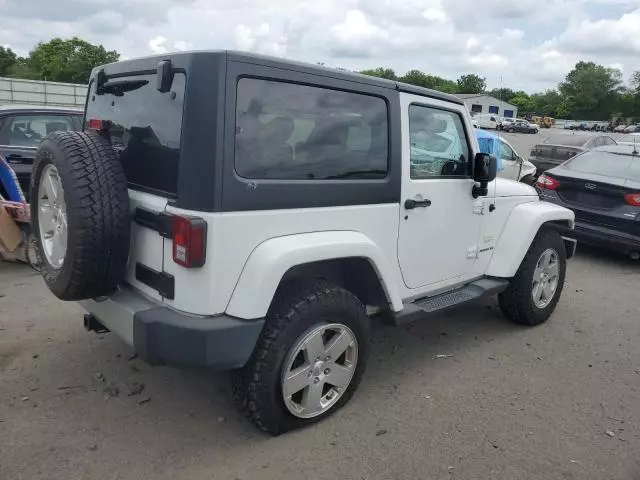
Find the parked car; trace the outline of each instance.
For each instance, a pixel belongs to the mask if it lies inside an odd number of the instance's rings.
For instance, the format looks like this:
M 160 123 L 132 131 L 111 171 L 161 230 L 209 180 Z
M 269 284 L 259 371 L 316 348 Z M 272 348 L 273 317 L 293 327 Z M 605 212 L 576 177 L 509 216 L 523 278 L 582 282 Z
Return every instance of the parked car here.
M 83 111 L 75 109 L 55 107 L 24 105 L 9 105 L 0 107 L 0 151 L 15 172 L 19 183 L 28 201 L 30 177 L 32 166 L 39 143 L 50 133 L 54 131 L 66 131 L 81 130 Z M 2 187 L 0 187 L 0 195 L 2 192 Z
M 615 127 L 614 126 L 613 132 L 616 133 L 623 133 L 627 127 L 627 125 L 625 124 L 620 124 Z
M 617 144 L 626 145 L 636 145 L 639 149 L 640 147 L 640 132 L 635 132 L 633 133 L 627 134 L 615 140 Z
M 567 258 L 573 255 L 576 242 L 557 233 L 560 225 L 572 228 L 575 215 L 569 210 L 540 200 L 534 187 L 497 178 L 495 157 L 479 152 L 467 108 L 459 97 L 402 83 L 252 54 L 208 51 L 165 54 L 95 67 L 90 76 L 85 132 L 55 132 L 41 143 L 34 167 L 33 227 L 45 285 L 61 300 L 78 300 L 88 312 L 83 321 L 88 329 L 114 332 L 149 362 L 236 369 L 234 393 L 240 407 L 257 427 L 274 435 L 311 424 L 337 411 L 351 399 L 363 375 L 371 345 L 371 314 L 378 312 L 392 324 L 402 324 L 497 292 L 500 309 L 514 322 L 529 325 L 544 323 L 556 307 L 564 284 Z
M 495 156 L 498 160 L 498 176 L 512 180 L 522 182 L 531 185 L 535 184 L 535 177 L 536 167 L 531 163 L 518 154 L 511 144 L 504 138 L 496 134 L 482 130 L 476 130 L 476 136 L 479 146 L 481 152 L 488 153 Z
M 629 133 L 640 132 L 640 124 L 634 124 L 626 127 L 623 131 L 623 133 Z
M 503 124 L 503 130 L 511 133 L 515 132 L 526 133 L 530 133 L 534 134 L 539 132 L 539 126 L 536 124 L 532 124 L 527 121 L 523 119 L 516 119 L 513 123 Z
M 590 130 L 593 131 L 598 131 L 603 132 L 607 131 L 608 127 L 608 123 L 606 122 L 593 122 L 590 126 Z
M 540 175 L 543 172 L 560 164 L 579 153 L 596 147 L 608 145 L 615 145 L 616 143 L 609 135 L 599 135 L 559 133 L 548 137 L 540 144 L 535 145 L 530 152 L 530 161 L 537 167 L 536 176 Z
M 567 121 L 564 125 L 564 127 L 562 128 L 569 130 L 574 130 L 575 128 L 575 122 L 569 121 Z
M 499 121 L 499 117 L 494 114 L 476 114 L 473 118 L 477 123 L 479 128 L 486 129 L 497 129 Z
M 634 146 L 626 145 L 606 145 L 580 154 L 559 166 L 547 171 L 539 177 L 536 185 L 544 200 L 572 209 L 576 216 L 575 230 L 567 234 L 582 242 L 589 243 L 621 251 L 636 259 L 640 258 L 640 157 Z
M 509 125 L 514 123 L 515 119 L 514 118 L 506 117 L 500 117 L 498 122 L 497 129 L 498 130 L 505 130 L 505 128 Z

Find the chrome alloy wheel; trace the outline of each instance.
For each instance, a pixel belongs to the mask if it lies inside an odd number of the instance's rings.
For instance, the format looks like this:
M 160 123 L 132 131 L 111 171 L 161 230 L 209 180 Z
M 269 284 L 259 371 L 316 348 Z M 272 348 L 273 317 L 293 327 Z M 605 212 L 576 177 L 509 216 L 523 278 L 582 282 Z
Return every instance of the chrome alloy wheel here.
M 543 252 L 539 258 L 534 271 L 532 283 L 532 297 L 534 305 L 538 308 L 542 309 L 548 306 L 552 300 L 557 290 L 560 276 L 559 256 L 556 250 L 549 248 Z
M 68 230 L 66 204 L 64 197 L 64 192 L 59 174 L 56 167 L 49 163 L 43 170 L 38 189 L 38 220 L 40 238 L 44 254 L 49 264 L 55 269 L 60 269 L 63 265 L 67 250 L 67 234 Z
M 306 332 L 290 351 L 285 362 L 281 382 L 282 391 L 284 402 L 290 413 L 299 418 L 313 418 L 325 412 L 334 406 L 347 389 L 353 377 L 357 363 L 358 347 L 354 333 L 345 325 L 335 323 L 316 326 Z

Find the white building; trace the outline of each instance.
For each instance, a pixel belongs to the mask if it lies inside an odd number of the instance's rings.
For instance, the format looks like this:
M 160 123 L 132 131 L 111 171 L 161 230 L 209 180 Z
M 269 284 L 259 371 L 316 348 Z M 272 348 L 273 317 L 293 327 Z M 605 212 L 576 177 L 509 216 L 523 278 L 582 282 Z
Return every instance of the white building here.
M 464 102 L 468 109 L 472 114 L 483 113 L 495 114 L 501 117 L 516 118 L 518 107 L 509 103 L 486 94 L 457 94 Z

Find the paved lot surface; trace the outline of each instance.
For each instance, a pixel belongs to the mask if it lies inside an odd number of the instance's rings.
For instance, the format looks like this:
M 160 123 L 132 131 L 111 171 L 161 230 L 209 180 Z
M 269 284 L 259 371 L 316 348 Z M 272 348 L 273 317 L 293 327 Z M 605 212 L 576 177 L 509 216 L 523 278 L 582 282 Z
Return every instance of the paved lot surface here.
M 531 330 L 504 322 L 493 301 L 459 310 L 399 329 L 376 325 L 372 358 L 360 390 L 346 408 L 317 426 L 273 439 L 260 434 L 232 408 L 227 374 L 150 366 L 130 357 L 131 351 L 114 336 L 88 334 L 81 327 L 81 308 L 55 300 L 38 277 L 27 268 L 0 263 L 0 480 L 73 479 L 405 479 L 640 479 L 640 263 L 597 250 L 583 248 L 571 263 L 561 304 L 549 323 Z M 547 131 L 537 135 L 505 134 L 521 153 L 526 153 Z M 437 354 L 453 356 L 435 360 Z
M 363 384 L 349 406 L 318 426 L 276 438 L 264 437 L 234 411 L 230 397 L 228 375 L 149 366 L 138 359 L 129 359 L 131 352 L 117 338 L 86 333 L 81 327 L 81 311 L 76 305 L 59 302 L 50 295 L 40 278 L 25 268 L 0 263 L 0 478 L 4 480 L 67 479 L 404 479 L 640 479 L 640 304 L 638 300 L 640 264 L 599 250 L 584 250 L 571 263 L 563 298 L 550 323 L 530 330 L 504 322 L 493 301 L 457 311 L 400 329 L 376 325 L 373 354 Z M 450 358 L 434 359 L 437 354 L 450 354 Z

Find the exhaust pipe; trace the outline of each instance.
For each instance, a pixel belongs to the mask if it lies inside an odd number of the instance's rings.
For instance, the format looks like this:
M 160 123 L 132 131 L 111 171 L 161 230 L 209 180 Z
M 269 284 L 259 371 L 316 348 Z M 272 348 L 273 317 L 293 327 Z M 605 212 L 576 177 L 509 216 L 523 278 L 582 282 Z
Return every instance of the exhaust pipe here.
M 108 333 L 110 330 L 105 326 L 92 314 L 85 314 L 83 318 L 83 322 L 84 328 L 88 331 L 92 331 L 98 334 Z

